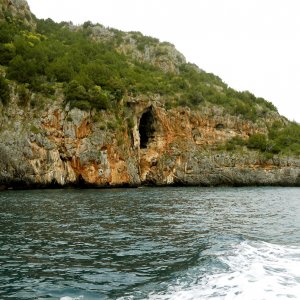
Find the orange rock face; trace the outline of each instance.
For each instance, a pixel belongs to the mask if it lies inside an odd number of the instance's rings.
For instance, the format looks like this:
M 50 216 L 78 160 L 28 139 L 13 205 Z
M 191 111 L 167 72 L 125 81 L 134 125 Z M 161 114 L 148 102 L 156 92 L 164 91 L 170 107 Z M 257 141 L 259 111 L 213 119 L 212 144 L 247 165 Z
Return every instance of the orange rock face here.
M 178 184 L 193 185 L 240 185 L 263 184 L 300 185 L 300 161 L 295 159 L 265 158 L 261 153 L 241 147 L 238 152 L 223 151 L 225 142 L 235 137 L 247 140 L 250 135 L 257 132 L 266 133 L 266 127 L 233 116 L 225 115 L 211 108 L 206 108 L 196 111 L 180 107 L 167 110 L 156 101 L 136 101 L 129 104 L 126 114 L 115 115 L 108 112 L 98 112 L 97 115 L 77 109 L 65 110 L 59 107 L 50 107 L 35 121 L 34 132 L 30 132 L 24 143 L 24 149 L 20 149 L 21 161 L 28 171 L 20 172 L 24 181 L 45 186 L 52 184 L 64 185 L 84 184 L 92 186 L 137 186 L 141 184 L 168 185 Z

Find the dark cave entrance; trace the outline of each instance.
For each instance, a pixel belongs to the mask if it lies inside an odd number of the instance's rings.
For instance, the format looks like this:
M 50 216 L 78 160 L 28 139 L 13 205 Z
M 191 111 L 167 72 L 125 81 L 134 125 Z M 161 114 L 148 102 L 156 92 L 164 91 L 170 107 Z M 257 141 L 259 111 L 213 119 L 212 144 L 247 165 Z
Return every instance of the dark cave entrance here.
M 140 148 L 144 149 L 148 147 L 147 146 L 149 142 L 150 139 L 153 138 L 155 130 L 154 122 L 155 122 L 154 116 L 152 110 L 150 109 L 143 113 L 143 114 L 140 120 L 139 126 L 140 144 Z

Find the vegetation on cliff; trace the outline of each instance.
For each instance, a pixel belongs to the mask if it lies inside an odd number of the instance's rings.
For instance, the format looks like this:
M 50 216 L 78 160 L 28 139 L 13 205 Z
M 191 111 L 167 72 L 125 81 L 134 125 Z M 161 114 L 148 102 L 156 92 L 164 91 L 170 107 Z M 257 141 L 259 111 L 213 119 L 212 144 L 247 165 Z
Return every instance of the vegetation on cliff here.
M 262 98 L 258 98 L 248 91 L 240 92 L 228 87 L 219 77 L 201 70 L 195 65 L 188 63 L 178 54 L 174 52 L 174 59 L 169 58 L 170 43 L 161 43 L 156 39 L 144 36 L 136 32 L 125 33 L 114 29 L 105 28 L 101 25 L 88 22 L 78 27 L 66 22 L 56 23 L 50 19 L 40 20 L 27 15 L 27 22 L 16 21 L 10 13 L 3 13 L 3 17 L 0 23 L 0 63 L 2 72 L 0 78 L 0 101 L 4 107 L 9 105 L 9 82 L 17 82 L 21 101 L 19 105 L 27 105 L 30 101 L 30 93 L 39 93 L 49 97 L 53 96 L 59 88 L 64 92 L 65 104 L 85 110 L 110 110 L 124 105 L 125 99 L 139 95 L 159 95 L 161 100 L 167 109 L 179 106 L 189 107 L 193 109 L 208 104 L 222 107 L 225 113 L 238 116 L 253 122 L 278 112 L 273 104 Z M 250 137 L 248 141 L 233 139 L 226 144 L 227 150 L 232 150 L 245 145 L 249 148 L 272 154 L 300 154 L 300 126 L 296 123 L 277 121 L 272 124 L 268 124 L 268 133 L 264 134 L 259 133 Z M 34 19 L 34 26 L 29 26 L 31 19 Z M 153 59 L 145 58 L 152 55 Z

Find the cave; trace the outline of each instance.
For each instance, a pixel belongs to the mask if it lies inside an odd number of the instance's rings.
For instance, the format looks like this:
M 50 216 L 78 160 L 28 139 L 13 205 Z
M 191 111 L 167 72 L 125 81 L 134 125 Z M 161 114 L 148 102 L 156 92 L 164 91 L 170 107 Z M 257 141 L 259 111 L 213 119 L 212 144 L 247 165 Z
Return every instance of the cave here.
M 151 109 L 150 109 L 143 113 L 143 114 L 141 117 L 139 125 L 140 144 L 140 148 L 143 149 L 147 148 L 148 145 L 150 140 L 154 137 L 155 129 L 154 123 L 155 121 L 153 113 Z
M 215 127 L 217 130 L 221 130 L 225 128 L 224 124 L 220 123 L 215 126 Z

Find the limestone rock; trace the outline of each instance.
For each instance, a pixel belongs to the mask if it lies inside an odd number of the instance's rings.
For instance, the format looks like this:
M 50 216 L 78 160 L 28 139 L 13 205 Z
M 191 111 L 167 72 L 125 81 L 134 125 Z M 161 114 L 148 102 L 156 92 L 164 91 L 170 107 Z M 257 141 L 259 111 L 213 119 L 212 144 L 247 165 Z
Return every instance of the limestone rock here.
M 35 28 L 35 22 L 33 21 L 33 17 L 30 11 L 28 4 L 26 0 L 0 0 L 0 21 L 3 20 L 11 19 L 13 20 L 17 20 L 21 22 L 25 25 L 32 28 Z
M 64 109 L 61 103 L 49 101 L 44 110 L 38 113 L 33 110 L 25 112 L 13 102 L 6 112 L 0 133 L 0 185 L 18 187 L 38 186 L 43 187 L 54 185 L 62 186 L 82 184 L 93 186 L 136 186 L 141 184 L 172 185 L 176 184 L 209 186 L 222 185 L 277 185 L 300 186 L 300 160 L 295 158 L 274 157 L 268 160 L 262 153 L 245 148 L 237 152 L 218 151 L 218 147 L 233 137 L 247 138 L 252 133 L 265 132 L 266 128 L 237 117 L 216 113 L 215 108 L 204 107 L 195 112 L 179 107 L 175 109 L 167 110 L 156 100 L 146 99 L 129 99 L 128 114 L 133 119 L 133 124 L 130 128 L 124 124 L 114 129 L 107 129 L 105 125 L 108 121 L 117 124 L 116 116 L 107 112 L 101 112 L 101 122 L 93 120 L 93 114 L 76 109 Z

